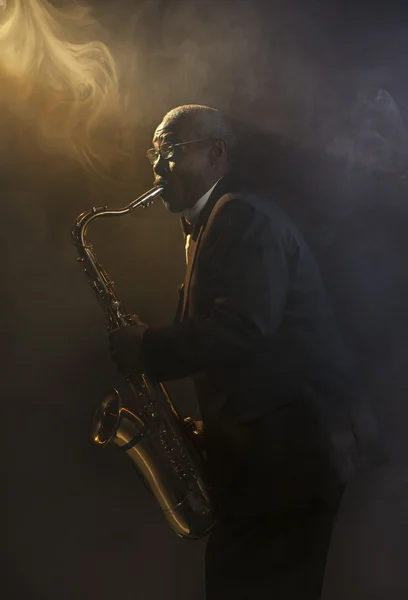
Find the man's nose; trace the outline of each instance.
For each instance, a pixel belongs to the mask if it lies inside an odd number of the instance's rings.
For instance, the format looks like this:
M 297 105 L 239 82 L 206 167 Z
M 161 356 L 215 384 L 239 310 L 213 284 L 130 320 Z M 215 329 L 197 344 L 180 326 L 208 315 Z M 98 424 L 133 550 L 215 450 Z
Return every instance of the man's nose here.
M 154 164 L 153 166 L 153 170 L 156 175 L 162 176 L 168 172 L 168 161 L 164 159 L 163 159 L 161 155 L 160 154 L 157 160 Z

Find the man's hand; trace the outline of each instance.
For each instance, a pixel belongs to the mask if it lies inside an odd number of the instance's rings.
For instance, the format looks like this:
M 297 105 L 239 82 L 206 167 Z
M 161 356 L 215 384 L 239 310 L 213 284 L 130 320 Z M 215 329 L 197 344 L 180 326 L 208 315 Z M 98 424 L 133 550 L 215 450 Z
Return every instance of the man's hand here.
M 136 369 L 141 367 L 140 360 L 140 354 L 143 335 L 148 326 L 139 320 L 137 324 L 133 324 L 137 320 L 132 318 L 132 325 L 121 327 L 112 331 L 109 335 L 110 347 L 110 351 L 112 359 L 117 365 L 120 372 L 125 376 L 130 375 Z
M 147 328 L 149 326 L 147 325 L 141 321 L 140 317 L 136 314 L 132 314 L 131 316 L 130 314 L 130 323 L 131 325 L 135 325 Z

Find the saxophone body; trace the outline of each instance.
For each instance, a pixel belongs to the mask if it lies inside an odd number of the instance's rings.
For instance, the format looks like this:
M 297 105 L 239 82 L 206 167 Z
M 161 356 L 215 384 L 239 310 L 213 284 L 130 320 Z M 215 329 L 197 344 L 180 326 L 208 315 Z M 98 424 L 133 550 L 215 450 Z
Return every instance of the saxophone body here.
M 93 443 L 100 447 L 114 444 L 130 458 L 151 494 L 155 497 L 168 523 L 178 536 L 189 539 L 201 538 L 209 532 L 214 524 L 214 513 L 205 474 L 205 461 L 197 445 L 198 434 L 190 418 L 182 419 L 175 408 L 164 385 L 152 379 L 145 373 L 135 372 L 126 378 L 131 394 L 125 406 L 117 390 L 111 389 L 106 393 L 94 414 L 91 435 Z M 107 273 L 97 259 L 92 247 L 86 240 L 86 233 L 91 222 L 98 218 L 120 216 L 142 207 L 147 207 L 162 191 L 163 187 L 154 187 L 124 208 L 110 211 L 107 207 L 94 208 L 79 215 L 72 228 L 72 239 L 78 251 L 78 259 L 83 265 L 89 281 L 105 313 L 109 332 L 119 327 L 131 325 L 131 315 L 126 312 Z

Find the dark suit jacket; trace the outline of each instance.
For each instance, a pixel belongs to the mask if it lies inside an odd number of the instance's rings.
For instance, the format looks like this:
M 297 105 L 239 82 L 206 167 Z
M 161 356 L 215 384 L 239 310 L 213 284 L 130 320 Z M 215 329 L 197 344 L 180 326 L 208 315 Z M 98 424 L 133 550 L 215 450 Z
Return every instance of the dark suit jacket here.
M 261 510 L 301 503 L 306 496 L 320 495 L 329 498 L 332 490 L 352 477 L 356 469 L 372 461 L 376 446 L 376 430 L 370 407 L 363 402 L 353 364 L 339 333 L 315 260 L 297 228 L 275 203 L 226 177 L 218 183 L 194 228 L 192 238 L 197 245 L 186 280 L 176 322 L 170 326 L 149 328 L 144 335 L 142 351 L 146 366 L 156 378 L 163 381 L 190 376 L 194 378 L 207 437 L 208 458 L 218 496 L 238 511 L 255 506 Z

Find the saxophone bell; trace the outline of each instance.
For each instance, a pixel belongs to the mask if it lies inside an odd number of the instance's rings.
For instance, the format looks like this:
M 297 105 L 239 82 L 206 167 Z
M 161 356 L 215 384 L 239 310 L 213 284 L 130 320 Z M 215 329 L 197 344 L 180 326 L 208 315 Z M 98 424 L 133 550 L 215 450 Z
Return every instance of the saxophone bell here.
M 108 391 L 102 400 L 98 405 L 93 416 L 91 428 L 91 436 L 92 442 L 100 447 L 103 447 L 110 443 L 114 437 L 118 426 L 122 404 L 121 398 L 117 390 L 113 389 Z

